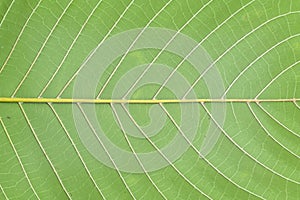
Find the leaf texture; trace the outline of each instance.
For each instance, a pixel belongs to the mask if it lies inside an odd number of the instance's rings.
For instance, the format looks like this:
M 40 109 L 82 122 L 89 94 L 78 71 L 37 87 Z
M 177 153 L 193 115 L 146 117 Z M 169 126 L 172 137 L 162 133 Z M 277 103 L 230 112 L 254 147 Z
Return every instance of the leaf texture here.
M 183 0 L 92 0 L 88 1 L 70 0 L 53 1 L 39 0 L 1 0 L 0 5 L 0 98 L 33 98 L 35 102 L 0 102 L 0 199 L 300 199 L 300 138 L 300 69 L 300 3 L 296 0 L 283 1 L 243 0 Z M 99 68 L 88 77 L 81 74 L 87 65 L 106 63 L 109 55 L 101 60 L 94 59 L 97 54 L 112 38 L 122 36 L 123 32 L 129 39 L 118 42 L 116 47 L 107 45 L 107 52 L 116 52 L 123 48 L 124 52 L 112 60 L 108 68 Z M 190 61 L 194 50 L 187 48 L 189 39 L 179 48 L 173 48 L 180 37 L 192 39 L 196 48 L 205 51 L 210 59 L 200 61 L 204 65 L 197 70 Z M 153 103 L 115 102 L 88 104 L 80 102 L 65 103 L 61 100 L 74 98 L 74 94 L 84 99 L 99 100 L 125 99 L 140 100 L 179 100 L 179 102 L 159 102 Z M 76 93 L 78 76 L 88 84 L 100 71 L 104 71 L 95 86 L 96 92 L 89 96 L 84 93 L 90 88 L 82 85 L 82 93 Z M 152 27 L 170 31 L 171 35 L 154 35 L 154 39 L 145 44 L 148 48 L 135 48 Z M 168 152 L 167 148 L 178 136 L 180 145 Z M 184 89 L 173 90 L 167 87 L 171 83 L 178 84 Z M 122 170 L 127 166 L 138 166 L 137 172 Z M 214 71 L 219 73 L 212 83 L 207 81 Z M 42 99 L 62 99 L 57 102 L 36 102 Z M 177 55 L 174 49 L 187 50 L 184 56 Z M 154 77 L 160 78 L 161 85 L 148 81 Z M 184 99 L 204 99 L 203 101 L 184 103 Z M 155 157 L 146 158 L 147 152 L 156 152 Z M 118 154 L 112 147 L 123 149 L 123 154 Z M 157 40 L 161 48 L 150 48 Z M 215 83 L 216 90 L 212 91 L 209 85 Z M 181 76 L 185 78 L 183 82 L 178 81 Z M 110 141 L 112 145 L 106 145 L 104 141 Z M 223 81 L 217 85 L 218 77 Z M 161 161 L 163 166 L 156 169 Z M 105 157 L 107 164 L 100 159 Z M 131 39 L 131 33 L 137 34 Z M 128 154 L 133 157 L 121 157 Z

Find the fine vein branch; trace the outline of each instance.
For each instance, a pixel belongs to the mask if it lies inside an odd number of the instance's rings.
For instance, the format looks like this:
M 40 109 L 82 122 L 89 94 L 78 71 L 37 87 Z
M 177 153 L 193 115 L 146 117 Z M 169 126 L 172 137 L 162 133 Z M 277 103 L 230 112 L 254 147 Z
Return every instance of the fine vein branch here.
M 280 99 L 83 99 L 61 98 L 18 98 L 0 97 L 0 103 L 80 103 L 103 104 L 109 104 L 113 103 L 120 104 L 148 104 L 171 103 L 235 103 L 233 102 L 242 103 L 249 103 L 272 102 L 295 102 L 300 101 L 300 98 Z

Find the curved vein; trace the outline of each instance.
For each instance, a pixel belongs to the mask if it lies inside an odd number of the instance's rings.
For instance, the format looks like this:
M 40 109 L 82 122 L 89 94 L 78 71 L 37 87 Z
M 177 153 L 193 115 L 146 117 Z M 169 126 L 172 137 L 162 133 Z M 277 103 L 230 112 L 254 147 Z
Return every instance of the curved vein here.
M 40 55 L 44 49 L 48 41 L 52 35 L 52 34 L 58 25 L 64 15 L 67 11 L 71 5 L 73 1 L 74 0 L 71 0 L 61 14 L 52 28 L 42 45 L 34 59 L 29 68 L 25 74 L 22 79 L 19 83 L 17 87 L 11 96 L 12 97 L 14 97 L 25 80 L 38 59 Z
M 107 149 L 99 137 L 95 129 L 91 123 L 83 109 L 79 103 L 77 103 L 77 105 L 84 118 L 88 124 L 94 135 L 97 139 L 97 140 L 100 144 L 109 158 L 111 162 L 116 170 L 121 180 L 125 186 L 125 187 L 133 199 L 136 199 L 133 194 L 130 188 L 122 175 L 122 174 Z
M 299 14 L 300 12 L 300 11 L 293 11 L 295 12 L 290 12 L 280 15 L 277 16 L 271 19 L 270 19 L 263 23 L 258 26 L 248 33 L 242 37 L 231 46 L 227 49 L 210 65 L 206 68 L 203 72 L 196 80 L 192 85 L 190 89 L 187 91 L 183 97 L 183 98 L 187 98 L 186 97 L 189 93 L 201 79 L 211 68 L 229 52 L 238 44 L 253 33 L 260 29 L 262 27 L 273 21 L 282 17 L 284 17 L 293 14 Z
M 300 156 L 296 154 L 292 151 L 286 147 L 282 144 L 275 138 L 270 133 L 265 127 L 262 122 L 261 122 L 256 114 L 252 108 L 250 104 L 251 103 L 247 103 L 247 105 L 252 114 L 255 118 L 256 120 L 265 132 L 270 137 L 279 145 L 286 150 L 291 154 L 299 159 L 300 157 Z
M 56 75 L 59 71 L 61 67 L 65 61 L 73 47 L 77 41 L 80 35 L 90 19 L 99 6 L 101 4 L 102 0 L 99 0 L 99 1 L 88 16 L 87 18 L 81 27 L 81 28 L 68 49 L 62 60 L 58 66 L 56 70 L 52 75 L 50 79 L 49 79 L 47 83 L 40 93 L 38 97 L 41 97 L 44 93 L 53 80 Z
M 165 155 L 157 146 L 149 137 L 140 127 L 132 116 L 127 109 L 123 104 L 121 104 L 127 115 L 128 115 L 130 119 L 138 129 L 140 132 L 147 140 L 155 149 L 168 163 L 179 175 L 180 176 L 190 185 L 201 194 L 205 196 L 203 191 L 201 190 L 193 183 L 178 169 L 177 168 Z
M 166 196 L 163 193 L 158 187 L 153 180 L 145 168 L 142 162 L 139 158 L 130 141 L 126 133 L 122 123 L 117 113 L 113 104 L 110 104 L 110 105 L 115 116 L 121 129 L 121 130 L 126 141 L 133 154 L 138 162 L 143 171 L 143 172 L 147 177 L 151 183 L 159 193 L 165 200 L 167 200 Z
M 281 126 L 297 137 L 300 138 L 300 135 L 299 135 L 290 129 L 282 123 L 272 115 L 262 106 L 260 106 L 262 105 L 258 103 L 257 105 L 270 117 L 275 121 Z
M 6 200 L 8 200 L 9 199 L 4 190 L 1 184 L 0 185 L 0 189 L 4 196 Z
M 229 86 L 224 93 L 222 97 L 223 98 L 225 98 L 226 95 L 239 78 L 252 66 L 259 60 L 265 56 L 267 54 L 280 45 L 296 37 L 300 36 L 300 32 L 299 34 L 296 34 L 289 37 L 275 44 L 275 45 L 268 49 L 263 53 L 259 56 L 247 66 L 240 72 L 230 84 Z
M 211 0 L 203 6 L 194 14 L 192 16 L 188 21 L 183 24 L 181 28 L 177 30 L 177 31 L 165 45 L 159 52 L 151 62 L 145 69 L 142 73 L 132 85 L 122 98 L 125 99 L 132 90 L 136 85 L 144 76 L 150 68 L 159 57 L 170 44 L 176 37 L 191 21 L 198 16 L 199 13 L 203 11 L 206 7 L 210 5 L 210 3 L 214 0 Z M 96 96 L 99 97 L 100 95 Z
M 250 158 L 260 165 L 265 168 L 269 171 L 284 179 L 285 180 L 292 182 L 299 185 L 300 183 L 300 182 L 297 181 L 287 177 L 275 171 L 258 160 L 245 150 L 234 141 L 228 134 L 220 125 L 214 118 L 204 104 L 205 103 L 201 103 L 201 104 L 213 121 L 224 134 L 234 145 Z
M 14 44 L 13 45 L 13 46 L 10 52 L 0 69 L 0 75 L 1 73 L 4 69 L 8 62 L 20 39 L 31 18 L 39 6 L 42 1 L 43 0 L 39 0 L 39 1 L 36 5 L 27 19 L 20 32 Z
M 15 1 L 16 0 L 12 0 L 10 4 L 3 17 L 0 23 L 0 29 L 2 25 L 6 18 L 8 14 L 11 9 L 11 8 L 13 5 Z
M 270 85 L 277 79 L 286 72 L 295 66 L 300 63 L 300 60 L 296 62 L 288 67 L 282 71 L 267 84 L 255 97 L 256 100 Z
M 35 139 L 43 153 L 51 168 L 52 169 L 64 192 L 68 198 L 68 199 L 72 199 L 72 198 L 67 190 L 64 185 L 58 173 L 50 159 L 47 154 L 38 137 L 24 109 L 21 103 L 18 103 L 19 106 L 27 123 L 33 134 Z
M 293 102 L 296 107 L 300 110 L 300 106 L 298 105 L 296 101 Z
M 161 12 L 165 10 L 165 8 L 174 0 L 170 0 L 155 14 L 143 28 L 134 40 L 126 51 L 125 53 L 120 60 L 117 65 L 114 69 L 113 71 L 108 78 L 102 87 L 96 98 L 98 99 L 101 95 L 104 90 L 117 70 L 120 66 L 123 61 L 134 45 L 138 40 L 140 37 L 149 26 L 156 18 Z
M 40 199 L 31 182 L 26 171 L 24 166 L 18 153 L 14 145 L 13 141 L 12 141 L 7 129 L 2 119 L 0 117 L 0 122 L 8 139 L 11 146 L 12 147 L 15 154 L 20 165 L 23 172 L 30 187 L 34 194 L 37 198 L 38 199 Z M 3 192 L 5 196 L 6 196 L 3 189 L 2 190 L 2 186 L 1 189 Z
M 207 35 L 191 50 L 182 60 L 174 69 L 171 73 L 166 79 L 155 94 L 152 99 L 155 99 L 161 91 L 162 90 L 173 75 L 178 69 L 186 60 L 196 49 L 200 46 L 214 33 L 225 24 L 232 18 L 236 15 L 241 11 L 243 10 L 254 2 L 254 0 L 251 1 L 240 8 L 232 14 L 220 24 L 213 30 Z
M 53 112 L 58 121 L 62 127 L 68 138 L 72 145 L 72 146 L 80 160 L 84 167 L 84 168 L 88 175 L 90 179 L 93 183 L 101 197 L 104 199 L 106 199 L 103 193 L 99 187 L 98 186 L 92 175 L 83 159 L 81 155 L 74 142 L 65 126 L 60 118 L 58 114 L 54 108 L 51 103 L 48 103 L 49 106 Z
M 186 137 L 184 133 L 174 119 L 164 106 L 161 104 L 159 104 L 163 110 L 168 116 L 172 122 L 175 126 L 176 128 L 181 134 L 184 138 L 189 144 L 196 153 L 203 159 L 214 169 L 226 179 L 232 183 L 239 188 L 261 199 L 265 199 L 263 197 L 243 187 L 238 185 L 238 184 L 234 182 L 226 176 L 218 169 L 208 160 L 204 157 L 206 156 L 202 156 L 201 152 L 194 146 L 190 140 Z
M 108 37 L 110 34 L 112 32 L 119 22 L 120 21 L 131 6 L 135 0 L 132 0 L 119 17 L 110 29 L 97 46 L 90 54 L 72 76 L 67 83 L 66 83 L 57 96 L 57 98 L 59 98 L 74 79 L 82 69 L 88 61 L 94 54 L 97 50 L 103 43 Z

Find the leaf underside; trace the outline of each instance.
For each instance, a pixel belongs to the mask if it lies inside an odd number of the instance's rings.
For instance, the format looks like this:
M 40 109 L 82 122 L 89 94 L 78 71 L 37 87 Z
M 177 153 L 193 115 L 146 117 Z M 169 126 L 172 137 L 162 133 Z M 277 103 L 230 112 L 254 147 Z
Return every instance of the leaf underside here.
M 300 69 L 300 3 L 296 0 L 265 1 L 243 0 L 202 0 L 198 1 L 186 0 L 121 0 L 117 1 L 105 0 L 80 1 L 76 0 L 47 1 L 32 0 L 1 0 L 0 8 L 0 199 L 300 199 L 300 122 Z M 201 78 L 193 88 L 197 98 L 204 101 L 189 103 L 200 104 L 196 112 L 201 113 L 196 135 L 189 148 L 177 159 L 159 170 L 141 173 L 131 173 L 108 167 L 93 156 L 82 142 L 73 118 L 74 108 L 85 119 L 85 110 L 89 106 L 81 102 L 46 101 L 38 103 L 38 99 L 72 99 L 76 74 L 91 52 L 107 38 L 131 29 L 149 27 L 167 28 L 184 34 L 201 44 L 211 57 L 223 81 L 226 97 L 211 98 L 205 82 Z M 146 139 L 126 136 L 114 111 L 125 102 L 107 102 L 93 105 L 102 129 L 114 144 L 131 153 L 156 151 L 154 146 L 161 148 L 167 145 L 179 128 L 181 100 L 175 103 L 158 102 L 157 109 L 165 115 L 164 127 L 155 135 Z M 192 84 L 202 75 L 181 57 L 158 49 L 144 49 L 130 52 L 112 62 L 100 79 L 94 99 L 112 99 L 114 88 L 123 75 L 140 65 L 153 62 L 166 65 L 180 73 Z M 137 100 L 149 100 L 157 94 L 156 100 L 176 99 L 173 93 L 164 87 L 159 93 L 160 85 L 150 84 L 137 89 L 131 98 Z M 128 109 L 139 126 L 151 125 L 152 106 L 145 102 L 129 102 Z M 207 155 L 201 156 L 199 152 L 210 126 L 220 133 L 215 145 Z M 226 103 L 225 120 L 221 126 L 212 111 L 213 104 Z M 33 102 L 24 102 L 25 98 L 32 98 Z M 87 132 L 94 132 L 91 126 Z M 223 99 L 214 103 L 213 99 Z

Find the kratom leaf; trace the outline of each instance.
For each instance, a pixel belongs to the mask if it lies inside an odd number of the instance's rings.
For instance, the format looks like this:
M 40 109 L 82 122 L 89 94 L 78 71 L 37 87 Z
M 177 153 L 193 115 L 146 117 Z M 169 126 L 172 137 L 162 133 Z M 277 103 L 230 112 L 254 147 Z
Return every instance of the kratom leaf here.
M 162 0 L 92 0 L 88 1 L 70 0 L 52 1 L 48 0 L 1 0 L 0 8 L 0 199 L 300 199 L 300 122 L 300 60 L 300 3 L 296 0 L 268 1 L 258 0 Z

